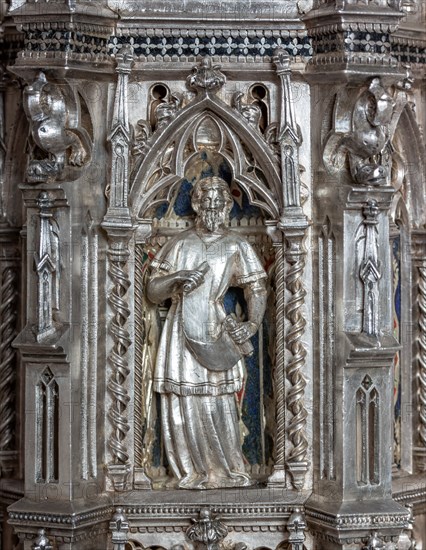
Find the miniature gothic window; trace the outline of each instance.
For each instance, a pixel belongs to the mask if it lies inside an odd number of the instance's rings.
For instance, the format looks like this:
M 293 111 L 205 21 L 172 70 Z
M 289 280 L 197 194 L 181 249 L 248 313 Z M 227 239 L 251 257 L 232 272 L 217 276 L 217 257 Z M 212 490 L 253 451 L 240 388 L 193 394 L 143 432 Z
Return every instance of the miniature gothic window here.
M 36 481 L 41 482 L 48 482 L 57 481 L 59 477 L 58 435 L 59 413 L 59 392 L 57 383 L 51 370 L 48 366 L 43 372 L 36 387 L 36 464 Z

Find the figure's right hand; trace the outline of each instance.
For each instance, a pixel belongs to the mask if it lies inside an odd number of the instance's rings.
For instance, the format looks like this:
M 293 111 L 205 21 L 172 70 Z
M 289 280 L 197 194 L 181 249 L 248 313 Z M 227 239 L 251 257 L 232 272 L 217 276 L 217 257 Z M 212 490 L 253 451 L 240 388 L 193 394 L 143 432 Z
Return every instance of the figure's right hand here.
M 173 274 L 179 290 L 183 292 L 189 292 L 193 290 L 203 283 L 204 279 L 204 275 L 202 272 L 195 270 L 194 271 L 188 270 L 181 270 Z

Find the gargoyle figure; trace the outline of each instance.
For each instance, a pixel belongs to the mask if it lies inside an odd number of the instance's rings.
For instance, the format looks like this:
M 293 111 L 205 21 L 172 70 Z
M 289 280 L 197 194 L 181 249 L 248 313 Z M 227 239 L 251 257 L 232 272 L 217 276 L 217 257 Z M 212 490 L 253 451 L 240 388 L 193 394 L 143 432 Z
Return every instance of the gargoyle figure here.
M 399 90 L 394 96 L 390 95 L 382 85 L 379 78 L 373 78 L 369 84 L 368 88 L 356 99 L 352 109 L 352 116 L 348 118 L 345 108 L 350 107 L 338 97 L 335 112 L 335 124 L 339 126 L 339 131 L 331 134 L 327 142 L 324 152 L 324 159 L 327 166 L 333 171 L 337 171 L 343 168 L 346 155 L 348 156 L 351 175 L 355 182 L 362 185 L 378 186 L 390 184 L 393 151 L 391 142 L 398 120 L 407 100 L 406 91 L 410 86 L 411 79 L 407 76 L 403 83 L 398 83 Z M 346 119 L 350 125 L 347 132 L 343 131 Z
M 57 178 L 61 173 L 67 163 L 71 166 L 81 167 L 87 159 L 90 147 L 90 143 L 87 133 L 81 128 L 76 127 L 71 121 L 73 117 L 60 88 L 56 85 L 48 83 L 45 74 L 40 72 L 35 81 L 27 87 L 24 93 L 24 105 L 26 114 L 31 124 L 31 134 L 35 145 L 48 154 L 48 158 L 39 160 L 31 159 L 27 171 L 28 181 L 36 183 Z M 66 154 L 68 149 L 71 149 L 68 158 Z
M 388 177 L 388 166 L 383 161 L 382 156 L 390 139 L 389 128 L 392 119 L 394 104 L 392 97 L 384 90 L 378 78 L 374 78 L 371 82 L 367 91 L 356 101 L 352 119 L 352 133 L 347 136 L 343 137 L 341 145 L 349 151 L 349 158 L 351 173 L 357 183 L 371 185 L 385 185 Z

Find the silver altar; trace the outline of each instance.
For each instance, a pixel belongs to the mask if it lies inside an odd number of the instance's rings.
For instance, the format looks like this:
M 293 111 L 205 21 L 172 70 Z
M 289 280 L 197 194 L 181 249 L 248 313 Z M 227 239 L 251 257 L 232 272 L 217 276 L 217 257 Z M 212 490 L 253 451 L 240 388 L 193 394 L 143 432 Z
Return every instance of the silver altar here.
M 426 7 L 420 0 L 229 0 L 145 0 L 1 0 L 0 5 L 0 459 L 1 549 L 99 550 L 249 550 L 426 549 L 426 276 L 425 109 Z M 210 352 L 204 339 L 197 349 L 198 370 L 224 364 L 235 340 L 242 378 L 227 390 L 228 413 L 220 421 L 205 408 L 205 417 L 217 430 L 205 434 L 204 443 L 213 437 L 224 444 L 230 425 L 235 437 L 228 450 L 242 456 L 245 474 L 235 482 L 217 483 L 219 463 L 209 459 L 209 479 L 174 477 L 168 434 L 186 415 L 169 415 L 166 423 L 155 370 L 161 353 L 181 354 L 186 341 L 168 332 L 172 310 L 181 298 L 154 290 L 156 260 L 178 242 L 190 248 L 198 224 L 191 191 L 204 178 L 223 181 L 232 199 L 221 233 L 233 236 L 224 253 L 218 246 L 208 254 L 226 262 L 236 241 L 258 258 L 261 284 L 229 276 L 222 295 L 210 301 L 231 323 L 229 329 L 204 317 L 206 300 L 192 303 L 194 320 L 199 312 L 200 331 L 217 339 L 220 331 L 229 339 L 222 353 Z M 201 263 L 185 266 L 187 293 L 210 279 L 209 267 Z M 163 381 L 177 408 L 184 406 L 174 385 Z M 216 406 L 215 398 L 200 391 L 202 407 Z

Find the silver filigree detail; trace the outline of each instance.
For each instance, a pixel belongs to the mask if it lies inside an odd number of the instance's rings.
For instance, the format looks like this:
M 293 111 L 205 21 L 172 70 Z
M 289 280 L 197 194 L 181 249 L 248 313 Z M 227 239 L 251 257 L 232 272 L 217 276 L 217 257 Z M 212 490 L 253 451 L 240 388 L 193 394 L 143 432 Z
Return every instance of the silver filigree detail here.
M 198 93 L 202 92 L 207 93 L 211 92 L 215 93 L 222 88 L 226 81 L 226 77 L 220 70 L 220 65 L 213 65 L 210 57 L 206 56 L 202 60 L 199 65 L 194 66 L 191 74 L 187 77 L 187 83 L 189 88 L 195 89 Z
M 221 521 L 219 516 L 213 517 L 210 509 L 206 508 L 200 511 L 200 518 L 197 520 L 192 520 L 194 524 L 187 529 L 186 534 L 189 540 L 202 543 L 201 548 L 205 548 L 207 550 L 220 550 L 220 543 L 227 535 L 229 531 L 227 526 Z

